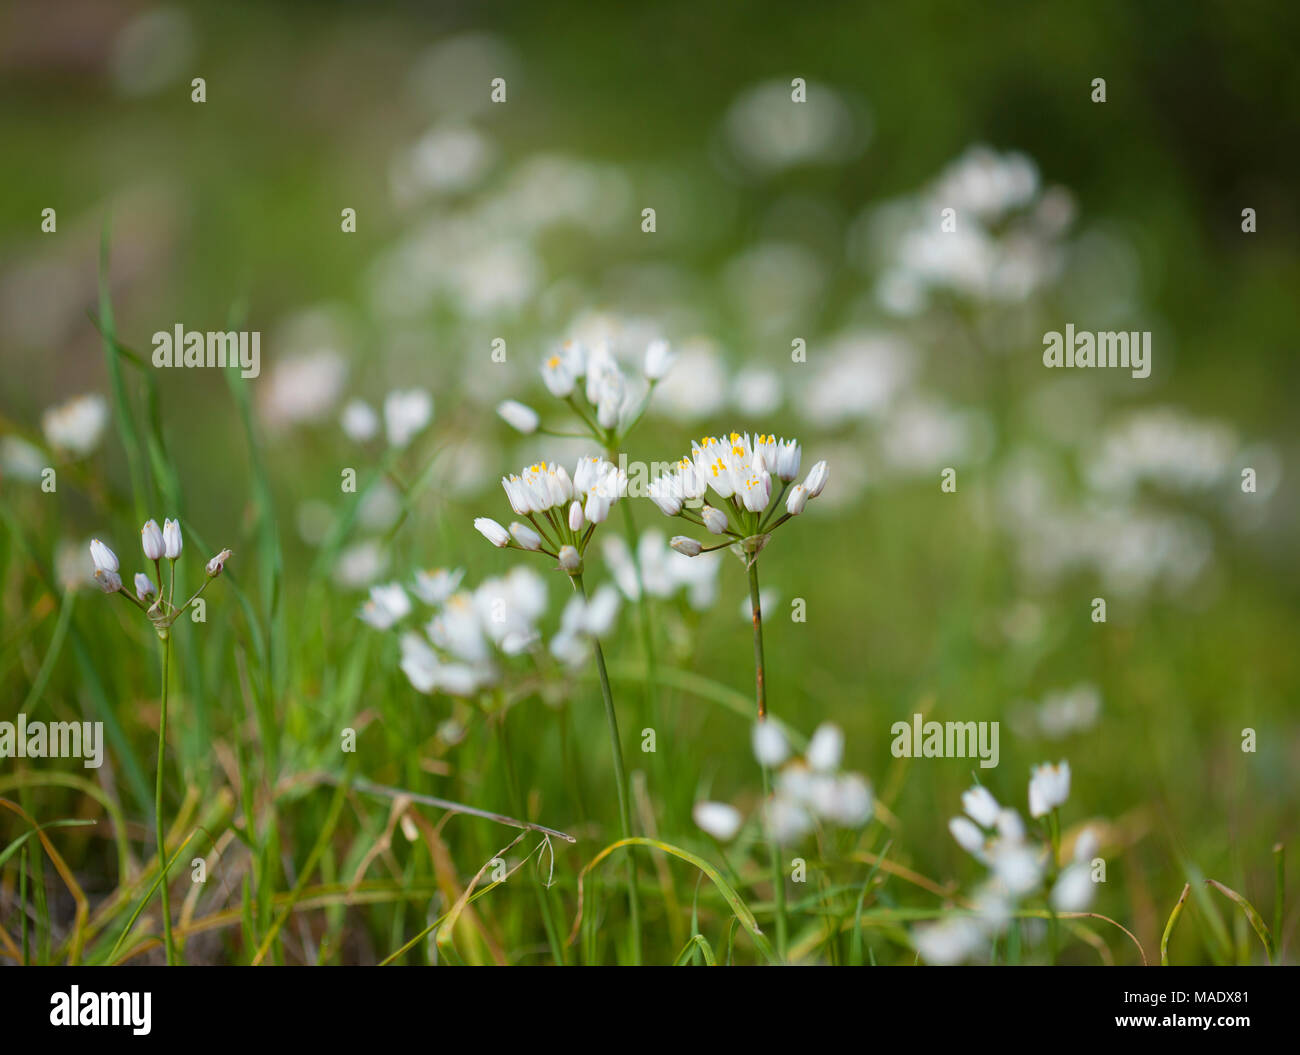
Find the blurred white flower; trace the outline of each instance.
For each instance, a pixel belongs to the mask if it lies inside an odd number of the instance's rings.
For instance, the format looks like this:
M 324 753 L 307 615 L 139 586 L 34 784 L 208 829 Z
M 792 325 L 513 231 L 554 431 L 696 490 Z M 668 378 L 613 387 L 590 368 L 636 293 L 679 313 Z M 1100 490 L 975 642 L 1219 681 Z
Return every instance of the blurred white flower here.
M 77 457 L 84 457 L 97 447 L 108 419 L 108 408 L 105 400 L 96 393 L 79 396 L 46 410 L 42 417 L 42 426 L 46 439 L 53 448 L 67 452 Z
M 723 407 L 727 392 L 727 374 L 722 360 L 713 343 L 696 339 L 683 342 L 678 349 L 678 357 L 673 370 L 658 384 L 656 397 L 652 405 L 652 411 L 683 421 L 695 421 L 708 416 Z
M 709 801 L 698 801 L 693 808 L 693 818 L 698 827 L 711 836 L 721 842 L 727 842 L 734 838 L 742 826 L 743 818 L 739 811 L 728 804 Z
M 1068 797 L 1070 788 L 1070 770 L 1068 762 L 1063 761 L 1058 764 L 1043 764 L 1033 768 L 1029 785 L 1029 807 L 1031 818 L 1041 818 L 1065 803 Z
M 441 568 L 432 571 L 420 570 L 415 575 L 411 589 L 424 604 L 435 606 L 442 604 L 457 590 L 464 575 L 463 569 L 445 569 Z
M 772 173 L 797 165 L 841 163 L 857 155 L 866 145 L 869 128 L 865 113 L 857 114 L 831 86 L 820 82 L 804 83 L 802 101 L 794 102 L 794 89 L 788 80 L 770 80 L 746 89 L 730 106 L 724 119 L 723 134 L 732 154 L 747 169 L 760 174 Z
M 755 756 L 761 765 L 770 768 L 778 766 L 789 756 L 789 746 L 785 736 L 779 725 L 770 721 L 759 721 L 752 728 L 752 745 Z
M 354 442 L 363 443 L 373 439 L 378 433 L 380 425 L 379 416 L 373 408 L 363 400 L 355 399 L 348 402 L 342 412 L 340 423 L 345 435 Z
M 799 408 L 806 420 L 828 428 L 852 419 L 881 417 L 911 383 L 919 365 L 919 355 L 906 343 L 895 336 L 867 331 L 855 331 L 833 338 L 806 368 L 811 372 L 798 397 Z
M 433 417 L 433 398 L 425 389 L 413 388 L 406 390 L 394 390 L 385 397 L 383 412 L 387 439 L 390 446 L 399 449 L 407 447 L 415 437 L 425 429 Z
M 844 735 L 841 729 L 832 723 L 826 722 L 817 727 L 811 739 L 805 755 L 808 765 L 816 771 L 831 772 L 838 770 L 842 760 L 844 745 Z
M 17 436 L 7 435 L 0 438 L 0 471 L 3 475 L 27 482 L 36 482 L 41 480 L 42 474 L 48 463 L 48 458 L 39 448 Z
M 387 630 L 411 612 L 411 601 L 399 583 L 371 586 L 368 600 L 364 603 L 359 613 L 361 619 L 376 629 Z
M 516 400 L 505 400 L 497 405 L 497 413 L 506 423 L 519 432 L 525 434 L 530 434 L 537 430 L 540 420 L 538 413 L 532 408 Z
M 334 570 L 335 581 L 344 588 L 355 588 L 367 586 L 384 573 L 388 566 L 389 558 L 386 549 L 374 540 L 365 540 L 346 547 L 339 555 Z
M 259 387 L 259 405 L 265 421 L 272 429 L 281 429 L 302 423 L 318 421 L 330 413 L 342 393 L 349 367 L 341 355 L 331 350 L 315 350 L 279 358 L 271 367 Z

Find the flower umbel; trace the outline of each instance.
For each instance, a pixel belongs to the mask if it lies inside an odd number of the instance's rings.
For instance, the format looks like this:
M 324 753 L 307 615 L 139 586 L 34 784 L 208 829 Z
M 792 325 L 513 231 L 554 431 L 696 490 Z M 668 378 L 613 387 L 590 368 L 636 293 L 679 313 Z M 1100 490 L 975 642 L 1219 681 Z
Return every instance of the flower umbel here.
M 767 544 L 773 531 L 804 510 L 809 499 L 819 496 L 825 486 L 829 472 L 825 461 L 817 462 L 803 483 L 792 485 L 799 472 L 802 451 L 796 439 L 779 439 L 773 434 L 744 434 L 733 432 L 723 437 L 706 436 L 692 445 L 691 452 L 649 484 L 648 495 L 664 515 L 682 518 L 725 541 L 708 547 L 685 536 L 675 536 L 672 547 L 689 556 L 728 546 L 737 546 L 749 563 Z M 711 490 L 715 502 L 704 501 Z
M 597 525 L 606 520 L 612 505 L 627 494 L 627 475 L 604 458 L 592 456 L 580 459 L 571 477 L 563 466 L 542 461 L 502 479 L 502 484 L 513 511 L 527 520 L 527 524 L 515 520 L 507 529 L 491 518 L 479 517 L 473 525 L 493 546 L 543 553 L 555 559 L 558 567 L 571 575 L 581 573 L 583 556 Z

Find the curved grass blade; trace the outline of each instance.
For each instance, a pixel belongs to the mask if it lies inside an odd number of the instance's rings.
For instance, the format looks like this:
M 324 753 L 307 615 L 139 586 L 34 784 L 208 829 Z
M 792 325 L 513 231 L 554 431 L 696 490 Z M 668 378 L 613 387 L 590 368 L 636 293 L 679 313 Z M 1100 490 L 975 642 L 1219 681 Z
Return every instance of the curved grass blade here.
M 584 868 L 578 877 L 579 907 L 569 939 L 570 945 L 575 941 L 582 919 L 582 903 L 585 878 L 592 870 L 617 849 L 633 846 L 643 846 L 659 850 L 677 857 L 697 867 L 710 879 L 726 901 L 741 924 L 747 931 L 760 951 L 769 962 L 775 964 L 780 962 L 771 944 L 762 931 L 751 911 L 722 875 L 705 860 L 690 852 L 662 841 L 643 837 L 631 837 L 616 841 L 603 849 Z
M 1207 879 L 1206 883 L 1218 890 L 1240 907 L 1263 944 L 1269 963 L 1273 964 L 1275 953 L 1273 935 L 1260 914 L 1249 900 L 1236 891 L 1213 879 Z

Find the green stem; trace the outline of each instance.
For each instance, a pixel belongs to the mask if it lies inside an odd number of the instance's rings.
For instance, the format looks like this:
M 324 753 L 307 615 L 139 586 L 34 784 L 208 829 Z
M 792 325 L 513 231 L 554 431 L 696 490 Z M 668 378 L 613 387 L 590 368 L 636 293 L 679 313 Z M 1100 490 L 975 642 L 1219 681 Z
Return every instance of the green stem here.
M 165 836 L 162 801 L 163 793 L 170 658 L 170 634 L 162 638 L 163 653 L 161 706 L 155 788 L 155 821 L 159 866 L 161 873 L 160 889 L 164 929 L 164 941 L 167 966 L 175 965 L 175 954 L 170 909 L 169 886 L 167 879 L 167 862 L 164 841 Z
M 501 753 L 505 772 L 508 798 L 515 815 L 522 820 L 527 820 L 526 805 L 519 780 L 506 728 L 507 711 L 505 706 L 504 693 L 500 693 L 498 700 L 499 711 L 495 717 Z M 554 964 L 558 966 L 567 965 L 562 943 L 552 915 L 549 897 L 550 893 L 543 885 L 536 871 L 532 866 L 528 866 L 529 876 L 537 898 L 543 923 Z
M 632 837 L 630 802 L 616 713 L 604 657 L 599 641 L 593 636 L 592 644 L 598 671 L 613 756 L 622 838 L 627 839 Z M 638 881 L 635 855 L 629 850 L 629 882 L 628 895 L 632 934 L 633 959 L 639 966 L 642 961 Z M 579 573 L 571 576 L 574 589 L 586 599 L 586 593 L 582 575 Z
M 748 567 L 754 641 L 757 715 L 760 722 L 766 721 L 767 715 L 766 696 L 766 678 L 762 629 L 761 607 L 757 563 L 754 557 Z M 769 835 L 769 847 L 773 889 L 777 953 L 782 961 L 786 955 L 786 913 L 784 876 L 778 844 Z M 770 802 L 771 794 L 771 784 L 767 767 L 763 765 L 762 772 L 764 799 Z

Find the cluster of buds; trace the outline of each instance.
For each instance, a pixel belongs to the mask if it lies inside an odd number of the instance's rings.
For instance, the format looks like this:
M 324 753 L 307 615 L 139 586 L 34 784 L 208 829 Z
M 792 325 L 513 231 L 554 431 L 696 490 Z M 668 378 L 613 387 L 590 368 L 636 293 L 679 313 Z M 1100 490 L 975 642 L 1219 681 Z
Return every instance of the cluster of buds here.
M 503 477 L 502 484 L 514 512 L 528 520 L 529 525 L 515 520 L 508 529 L 490 517 L 475 518 L 474 527 L 495 546 L 543 553 L 556 559 L 559 568 L 572 576 L 581 573 L 583 556 L 597 525 L 607 519 L 612 504 L 627 494 L 627 474 L 601 456 L 580 459 L 571 478 L 563 466 L 544 462 L 527 467 L 518 475 Z
M 589 347 L 574 341 L 566 342 L 542 364 L 541 373 L 544 384 L 552 395 L 566 402 L 582 421 L 592 437 L 609 449 L 617 447 L 644 413 L 655 387 L 671 370 L 676 358 L 667 341 L 657 339 L 647 346 L 643 359 L 640 378 L 628 377 L 607 344 L 601 343 Z M 534 433 L 540 426 L 540 416 L 533 408 L 515 400 L 506 400 L 497 407 L 498 413 L 511 427 L 524 434 Z
M 828 463 L 819 460 L 802 483 L 794 484 L 800 468 L 801 452 L 799 442 L 762 434 L 751 436 L 734 432 L 722 438 L 708 436 L 693 444 L 691 454 L 675 463 L 649 485 L 648 495 L 665 516 L 682 518 L 726 540 L 709 548 L 689 536 L 675 536 L 670 543 L 676 551 L 691 556 L 737 544 L 750 560 L 769 542 L 772 531 L 804 510 L 808 501 L 820 495 L 828 480 Z M 706 501 L 710 490 L 717 497 L 717 506 Z M 780 489 L 774 489 L 774 479 L 780 482 Z
M 165 518 L 162 528 L 151 518 L 141 528 L 141 545 L 145 558 L 153 563 L 157 582 L 143 572 L 135 573 L 133 582 L 134 594 L 124 587 L 120 574 L 120 565 L 116 553 L 98 539 L 91 540 L 90 551 L 94 569 L 93 580 L 107 594 L 119 593 L 146 613 L 161 638 L 165 640 L 172 624 L 202 593 L 210 581 L 220 575 L 233 552 L 225 548 L 206 563 L 206 579 L 196 592 L 180 606 L 174 605 L 175 563 L 184 548 L 179 521 Z M 169 580 L 165 598 L 162 588 L 161 563 L 164 559 L 168 562 Z

